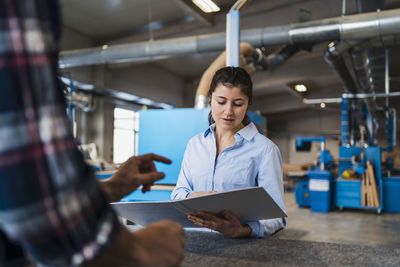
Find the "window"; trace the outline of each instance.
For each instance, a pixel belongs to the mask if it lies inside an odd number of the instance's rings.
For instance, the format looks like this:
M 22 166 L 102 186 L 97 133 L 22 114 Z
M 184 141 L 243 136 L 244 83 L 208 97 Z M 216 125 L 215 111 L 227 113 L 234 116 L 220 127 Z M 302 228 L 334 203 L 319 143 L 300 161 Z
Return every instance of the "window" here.
M 124 162 L 130 157 L 136 154 L 136 138 L 138 126 L 138 113 L 134 111 L 126 109 L 118 108 L 114 108 L 114 132 L 113 155 L 113 159 L 114 163 L 119 164 Z

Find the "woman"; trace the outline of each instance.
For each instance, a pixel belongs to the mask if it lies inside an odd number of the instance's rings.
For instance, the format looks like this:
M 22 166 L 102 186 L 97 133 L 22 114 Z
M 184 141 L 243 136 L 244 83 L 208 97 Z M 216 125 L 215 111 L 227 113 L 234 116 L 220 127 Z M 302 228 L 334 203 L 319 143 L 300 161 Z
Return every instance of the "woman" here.
M 209 96 L 211 111 L 209 116 L 210 126 L 206 131 L 190 139 L 185 152 L 179 177 L 175 188 L 171 195 L 171 199 L 181 199 L 240 188 L 262 186 L 271 196 L 280 207 L 284 210 L 282 173 L 281 158 L 279 150 L 275 144 L 257 131 L 257 129 L 246 114 L 249 105 L 252 101 L 252 84 L 250 76 L 244 69 L 237 67 L 225 67 L 216 72 L 210 85 Z M 248 222 L 243 225 L 229 210 L 217 215 L 200 211 L 195 214 L 188 215 L 188 219 L 197 225 L 211 229 L 233 237 L 263 236 L 272 234 L 286 226 L 284 218 Z

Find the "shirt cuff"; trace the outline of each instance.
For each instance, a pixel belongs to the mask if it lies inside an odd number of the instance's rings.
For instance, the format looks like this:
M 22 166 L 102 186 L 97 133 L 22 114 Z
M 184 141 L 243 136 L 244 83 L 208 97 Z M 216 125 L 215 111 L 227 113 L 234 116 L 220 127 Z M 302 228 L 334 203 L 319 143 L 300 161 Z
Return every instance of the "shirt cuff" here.
M 175 191 L 172 192 L 170 197 L 171 197 L 172 200 L 175 200 L 186 199 L 191 192 L 191 191 L 182 190 L 178 190 L 178 191 L 175 192 Z
M 264 230 L 259 221 L 250 221 L 252 222 L 248 222 L 246 223 L 250 226 L 251 230 L 252 228 L 251 237 L 263 237 L 264 235 Z
M 80 265 L 88 261 L 92 260 L 98 256 L 111 245 L 113 245 L 113 243 L 120 230 L 120 224 L 114 211 L 109 207 L 110 212 L 106 212 L 103 216 L 104 217 L 99 219 L 98 231 L 94 239 L 86 244 L 82 247 L 81 251 L 75 252 L 72 256 L 72 265 L 76 266 Z

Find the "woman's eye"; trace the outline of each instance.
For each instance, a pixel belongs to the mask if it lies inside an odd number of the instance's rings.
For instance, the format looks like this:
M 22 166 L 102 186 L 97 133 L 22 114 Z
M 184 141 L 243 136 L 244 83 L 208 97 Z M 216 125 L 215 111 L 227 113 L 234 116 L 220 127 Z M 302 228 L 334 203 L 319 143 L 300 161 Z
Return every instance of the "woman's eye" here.
M 241 103 L 239 104 L 234 104 L 234 106 L 239 107 L 243 106 L 243 104 Z
M 225 104 L 225 102 L 216 102 L 221 105 Z

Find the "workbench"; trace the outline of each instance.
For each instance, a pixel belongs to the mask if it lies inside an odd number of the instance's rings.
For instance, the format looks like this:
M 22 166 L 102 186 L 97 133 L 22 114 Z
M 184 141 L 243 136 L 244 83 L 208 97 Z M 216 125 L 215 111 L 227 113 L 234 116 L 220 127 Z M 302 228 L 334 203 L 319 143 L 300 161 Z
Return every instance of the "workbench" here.
M 185 258 L 181 266 L 243 266 L 247 267 L 256 266 L 400 266 L 400 248 L 391 248 L 329 243 L 279 239 L 279 233 L 272 237 L 260 238 L 233 239 L 218 233 L 192 230 L 186 230 L 187 241 Z

